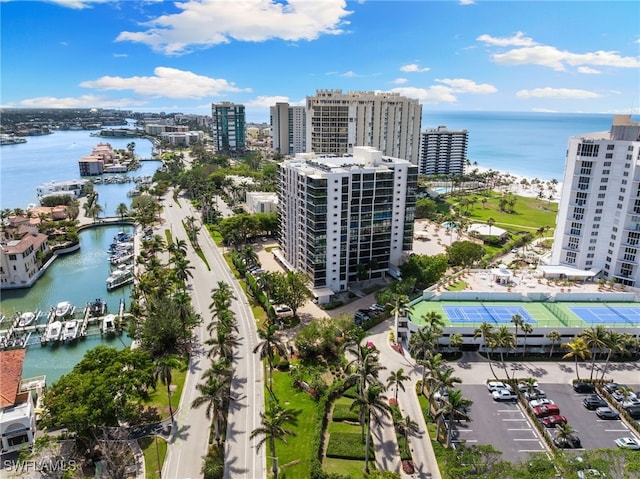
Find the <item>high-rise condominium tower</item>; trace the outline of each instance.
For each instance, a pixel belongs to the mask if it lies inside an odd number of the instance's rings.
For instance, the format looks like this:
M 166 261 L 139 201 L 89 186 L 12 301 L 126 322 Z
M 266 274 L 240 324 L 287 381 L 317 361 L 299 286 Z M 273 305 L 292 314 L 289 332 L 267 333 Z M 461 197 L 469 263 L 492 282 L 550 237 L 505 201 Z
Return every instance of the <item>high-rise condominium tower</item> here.
M 322 154 L 344 155 L 352 152 L 355 146 L 371 146 L 381 151 L 383 155 L 404 159 L 418 165 L 422 111 L 422 106 L 417 100 L 404 97 L 397 93 L 381 92 L 354 92 L 342 93 L 342 90 L 317 90 L 316 95 L 307 97 L 307 151 Z
M 553 245 L 551 263 L 588 270 L 601 271 L 604 277 L 629 286 L 637 286 L 640 275 L 639 261 L 640 235 L 640 123 L 631 121 L 631 115 L 615 115 L 610 131 L 580 135 L 569 139 L 564 180 Z
M 217 104 L 212 104 L 212 134 L 217 151 L 231 153 L 242 153 L 245 149 L 246 144 L 245 139 L 246 128 L 245 125 L 245 106 L 228 102 L 222 102 Z
M 421 140 L 419 166 L 419 170 L 420 174 L 432 175 L 441 174 L 463 174 L 467 159 L 468 134 L 467 130 L 459 130 L 455 131 L 449 130 L 444 125 L 439 127 L 425 130 L 421 132 Z
M 397 274 L 403 252 L 412 249 L 417 180 L 417 167 L 406 160 L 383 156 L 381 152 L 371 147 L 353 147 L 353 156 L 323 156 L 310 153 L 299 154 L 293 160 L 286 160 L 279 165 L 279 238 L 284 259 L 295 269 L 303 271 L 309 276 L 315 289 L 329 289 L 334 292 L 345 291 L 349 282 Z
M 290 106 L 289 103 L 276 103 L 275 106 L 270 107 L 270 111 L 272 142 L 272 151 L 284 155 L 294 155 L 298 153 L 302 153 L 306 151 L 306 115 L 304 106 Z

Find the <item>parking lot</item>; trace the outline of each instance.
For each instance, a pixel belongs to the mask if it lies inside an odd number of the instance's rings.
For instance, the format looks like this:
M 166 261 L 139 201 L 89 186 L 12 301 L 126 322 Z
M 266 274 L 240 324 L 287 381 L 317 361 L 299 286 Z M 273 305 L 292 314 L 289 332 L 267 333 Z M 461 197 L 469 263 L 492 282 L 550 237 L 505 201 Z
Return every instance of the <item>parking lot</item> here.
M 469 423 L 463 422 L 456 426 L 455 442 L 464 442 L 468 444 L 491 445 L 496 449 L 503 452 L 502 459 L 510 461 L 515 461 L 527 458 L 531 452 L 543 452 L 547 449 L 534 427 L 517 402 L 497 402 L 493 400 L 485 385 L 463 385 L 459 386 L 464 396 L 474 402 L 468 413 L 471 419 Z

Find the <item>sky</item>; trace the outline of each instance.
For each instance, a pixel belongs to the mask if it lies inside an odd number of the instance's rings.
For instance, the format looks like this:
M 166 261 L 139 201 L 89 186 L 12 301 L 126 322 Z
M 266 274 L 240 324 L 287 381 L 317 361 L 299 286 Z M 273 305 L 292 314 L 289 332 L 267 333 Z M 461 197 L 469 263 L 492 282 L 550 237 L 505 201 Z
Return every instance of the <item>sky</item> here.
M 475 0 L 411 1 L 277 0 L 70 0 L 26 1 L 0 0 L 0 106 L 7 108 L 108 108 L 152 112 L 178 112 L 211 115 L 211 103 L 226 101 L 244 104 L 248 122 L 269 122 L 269 106 L 283 101 L 300 106 L 320 88 L 348 91 L 392 91 L 420 101 L 424 111 L 493 111 L 599 113 L 640 113 L 640 2 L 635 0 L 613 1 L 491 1 Z

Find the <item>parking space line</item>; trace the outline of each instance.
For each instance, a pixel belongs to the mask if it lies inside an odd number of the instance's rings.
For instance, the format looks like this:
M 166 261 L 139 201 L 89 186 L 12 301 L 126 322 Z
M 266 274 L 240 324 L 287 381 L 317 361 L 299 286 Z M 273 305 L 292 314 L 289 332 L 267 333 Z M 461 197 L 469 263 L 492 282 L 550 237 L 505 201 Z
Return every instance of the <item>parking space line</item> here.
M 606 432 L 625 432 L 629 431 L 628 427 L 623 429 L 605 429 Z
M 541 442 L 536 438 L 515 438 L 512 440 L 517 441 L 534 441 Z
M 529 427 L 525 428 L 512 428 L 506 429 L 509 431 L 531 431 L 533 430 Z
M 526 421 L 526 418 L 505 418 L 501 420 L 504 421 L 520 421 L 518 422 Z

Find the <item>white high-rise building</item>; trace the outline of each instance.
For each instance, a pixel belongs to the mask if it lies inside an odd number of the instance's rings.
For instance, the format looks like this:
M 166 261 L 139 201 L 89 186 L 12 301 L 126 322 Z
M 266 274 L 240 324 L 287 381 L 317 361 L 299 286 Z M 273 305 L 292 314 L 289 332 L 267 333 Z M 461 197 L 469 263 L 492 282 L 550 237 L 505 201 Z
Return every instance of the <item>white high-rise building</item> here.
M 294 155 L 298 153 L 302 153 L 306 151 L 306 114 L 304 106 L 291 106 L 287 103 L 282 102 L 270 107 L 271 130 L 272 142 L 272 151 L 284 155 Z
M 560 202 L 551 260 L 551 264 L 569 266 L 586 270 L 600 271 L 603 277 L 630 286 L 639 286 L 640 270 L 640 152 L 640 123 L 631 121 L 631 115 L 615 115 L 610 131 L 580 135 L 569 139 L 562 195 Z
M 353 152 L 355 146 L 371 146 L 381 151 L 383 155 L 409 160 L 414 165 L 418 165 L 420 141 L 420 132 L 422 116 L 422 105 L 416 100 L 401 96 L 397 93 L 385 92 L 352 92 L 344 93 L 340 90 L 317 90 L 316 95 L 307 97 L 306 101 L 307 109 L 307 151 L 319 154 L 329 154 L 342 155 Z
M 297 155 L 294 159 L 286 160 L 279 165 L 279 204 L 280 224 L 279 236 L 283 258 L 293 269 L 305 272 L 309 276 L 319 302 L 328 301 L 331 292 L 346 291 L 348 283 L 366 279 L 384 277 L 388 274 L 396 276 L 404 252 L 412 250 L 418 167 L 405 160 L 383 156 L 381 152 L 371 147 L 353 147 L 353 155 L 341 156 L 325 156 L 307 153 Z
M 467 159 L 468 134 L 467 130 L 448 130 L 446 126 L 439 126 L 436 128 L 432 128 L 422 131 L 421 136 L 421 141 L 419 165 L 419 173 L 428 175 L 445 174 L 454 174 L 459 175 L 463 173 L 466 165 Z

